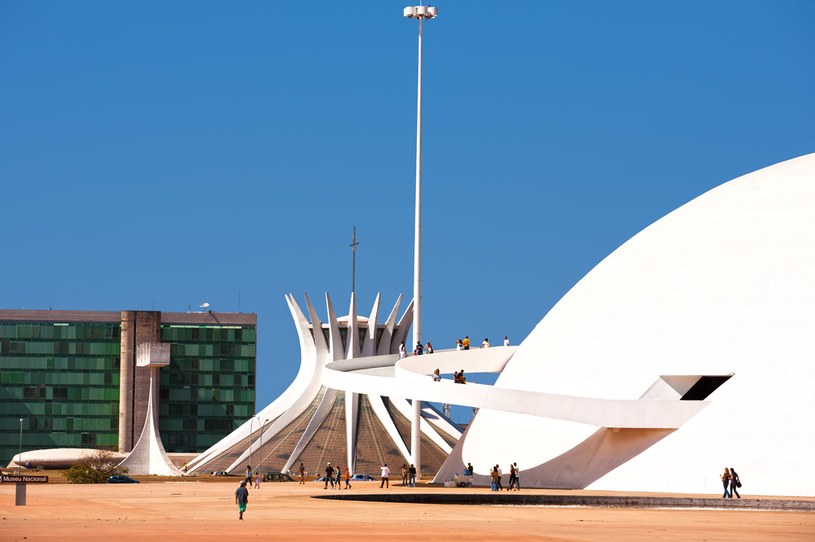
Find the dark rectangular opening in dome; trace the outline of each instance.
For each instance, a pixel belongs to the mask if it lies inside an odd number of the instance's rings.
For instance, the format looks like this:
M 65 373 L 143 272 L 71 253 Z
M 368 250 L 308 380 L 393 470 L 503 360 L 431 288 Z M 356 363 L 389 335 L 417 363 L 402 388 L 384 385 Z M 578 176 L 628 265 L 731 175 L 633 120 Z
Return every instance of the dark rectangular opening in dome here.
M 729 375 L 702 376 L 681 398 L 681 400 L 704 400 L 723 384 L 733 376 L 733 374 Z

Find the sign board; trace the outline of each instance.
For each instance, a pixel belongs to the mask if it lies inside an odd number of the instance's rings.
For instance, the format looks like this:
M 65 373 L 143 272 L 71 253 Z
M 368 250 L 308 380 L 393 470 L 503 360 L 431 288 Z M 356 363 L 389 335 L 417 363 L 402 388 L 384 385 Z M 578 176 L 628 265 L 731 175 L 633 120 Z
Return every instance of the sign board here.
M 48 483 L 48 476 L 19 475 L 14 475 L 2 474 L 0 477 L 0 482 L 5 483 Z

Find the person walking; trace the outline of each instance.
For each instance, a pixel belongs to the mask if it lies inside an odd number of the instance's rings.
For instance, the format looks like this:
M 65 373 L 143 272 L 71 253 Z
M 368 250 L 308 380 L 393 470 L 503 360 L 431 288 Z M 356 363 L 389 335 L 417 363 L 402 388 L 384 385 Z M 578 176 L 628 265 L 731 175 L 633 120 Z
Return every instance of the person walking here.
M 731 473 L 730 481 L 730 485 L 731 497 L 734 493 L 740 500 L 740 495 L 737 490 L 738 487 L 741 487 L 740 479 L 734 468 L 730 468 L 730 475 Z
M 299 468 L 300 484 L 303 485 L 305 484 L 305 470 L 304 463 L 301 462 Z
M 417 470 L 414 465 L 415 464 L 411 464 L 408 470 L 409 472 L 409 478 L 408 485 L 411 487 L 416 487 L 416 482 Z
M 350 472 L 349 467 L 346 467 L 345 476 L 345 489 L 351 489 L 352 485 L 351 487 L 350 480 L 351 476 Z
M 514 466 L 512 463 L 510 466 L 510 473 L 509 482 L 507 490 L 510 491 L 514 488 L 516 478 Z
M 441 380 L 440 371 L 438 368 L 434 370 L 432 377 L 434 382 L 440 382 Z
M 245 480 L 249 486 L 250 488 L 252 484 L 253 473 L 252 475 L 252 469 L 250 465 L 247 465 L 245 475 Z
M 402 482 L 402 487 L 406 487 L 408 483 L 408 471 L 407 464 L 403 464 L 401 468 Z
M 339 468 L 340 467 L 337 467 L 336 472 L 336 480 L 335 478 L 336 484 L 336 489 L 341 491 L 342 487 L 341 486 L 342 474 Z
M 334 470 L 329 461 L 325 469 L 325 485 L 324 489 L 327 489 L 330 482 L 332 490 L 334 488 L 333 473 Z
M 502 470 L 499 465 L 496 465 L 497 477 L 497 486 L 499 491 L 503 490 L 504 489 L 501 482 L 502 476 Z
M 520 471 L 517 466 L 517 463 L 513 463 L 513 467 L 515 474 L 515 485 L 516 491 L 520 491 Z
M 510 345 L 509 341 L 508 336 L 505 336 L 503 342 L 503 344 L 505 347 Z
M 386 462 L 381 468 L 381 479 L 382 479 L 381 483 L 380 488 L 389 488 L 389 478 L 390 470 Z
M 261 476 L 259 471 L 255 472 L 254 483 L 254 489 L 259 489 L 261 484 Z
M 724 472 L 720 477 L 722 481 L 723 485 L 724 491 L 722 498 L 732 498 L 732 493 L 730 493 L 729 488 L 731 476 L 730 472 L 728 468 L 724 468 Z
M 240 485 L 235 492 L 235 497 L 239 510 L 239 519 L 242 520 L 243 518 L 243 514 L 246 510 L 248 503 L 248 498 L 249 492 L 247 488 L 247 484 L 246 480 L 243 480 Z

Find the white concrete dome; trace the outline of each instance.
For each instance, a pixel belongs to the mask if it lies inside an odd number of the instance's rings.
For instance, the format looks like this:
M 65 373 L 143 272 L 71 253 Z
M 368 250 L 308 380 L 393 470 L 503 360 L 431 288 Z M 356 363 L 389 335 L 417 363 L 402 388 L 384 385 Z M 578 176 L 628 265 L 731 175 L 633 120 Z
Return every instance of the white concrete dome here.
M 650 225 L 603 260 L 554 306 L 522 344 L 497 381 L 499 387 L 612 399 L 639 399 L 661 375 L 734 375 L 707 398 L 710 404 L 678 430 L 638 435 L 637 453 L 619 456 L 615 435 L 576 454 L 571 451 L 599 430 L 594 426 L 482 409 L 474 419 L 462 448 L 462 458 L 473 463 L 480 474 L 498 462 L 506 472 L 511 461 L 519 463 L 523 485 L 551 487 L 585 487 L 596 489 L 716 493 L 723 489 L 719 477 L 724 467 L 736 467 L 747 495 L 815 495 L 815 471 L 810 464 L 815 444 L 815 153 L 753 172 L 715 188 Z

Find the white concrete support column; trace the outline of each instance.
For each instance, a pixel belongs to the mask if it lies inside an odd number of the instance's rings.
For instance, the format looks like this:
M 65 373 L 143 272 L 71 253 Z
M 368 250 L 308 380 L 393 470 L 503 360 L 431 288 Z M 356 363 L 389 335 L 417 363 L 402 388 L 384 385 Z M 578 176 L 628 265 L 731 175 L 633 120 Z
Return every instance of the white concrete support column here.
M 411 439 L 411 463 L 413 463 L 417 470 L 417 476 L 421 476 L 421 444 L 421 401 L 414 399 L 412 401 Z
M 347 460 L 352 476 L 355 472 L 356 449 L 359 403 L 359 394 L 349 391 L 345 391 L 345 409 L 346 431 Z

